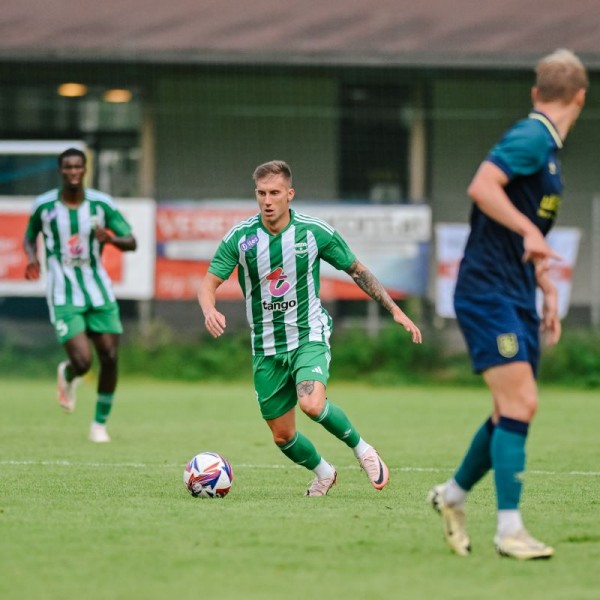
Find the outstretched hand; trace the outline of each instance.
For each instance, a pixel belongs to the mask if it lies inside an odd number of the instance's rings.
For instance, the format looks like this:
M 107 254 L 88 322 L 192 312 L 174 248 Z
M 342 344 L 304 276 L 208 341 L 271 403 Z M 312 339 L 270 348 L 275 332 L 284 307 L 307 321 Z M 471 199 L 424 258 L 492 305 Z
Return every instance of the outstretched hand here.
M 404 312 L 398 307 L 396 307 L 392 314 L 394 321 L 404 327 L 405 330 L 411 334 L 412 342 L 418 344 L 422 343 L 422 335 L 420 330 Z
M 523 262 L 529 261 L 534 262 L 541 260 L 547 261 L 550 258 L 558 260 L 562 260 L 561 256 L 553 250 L 537 227 L 532 227 L 530 231 L 524 235 L 523 239 L 524 247 Z

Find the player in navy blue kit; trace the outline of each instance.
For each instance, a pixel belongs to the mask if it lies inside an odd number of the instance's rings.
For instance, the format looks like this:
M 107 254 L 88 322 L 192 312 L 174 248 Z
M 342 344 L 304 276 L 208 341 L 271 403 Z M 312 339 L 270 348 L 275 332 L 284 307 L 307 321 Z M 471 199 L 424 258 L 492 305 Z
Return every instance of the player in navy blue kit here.
M 557 153 L 584 106 L 588 82 L 586 69 L 575 55 L 567 50 L 558 50 L 540 60 L 536 67 L 536 83 L 532 90 L 533 109 L 527 118 L 516 123 L 492 149 L 477 171 L 467 192 L 474 203 L 470 220 L 471 230 L 459 271 L 454 301 L 458 321 L 468 347 L 474 371 L 482 374 L 492 396 L 492 414 L 477 431 L 459 467 L 451 479 L 430 491 L 428 500 L 442 516 L 445 539 L 458 555 L 469 555 L 471 547 L 465 524 L 465 501 L 472 488 L 490 469 L 494 470 L 498 518 L 494 543 L 498 554 L 521 559 L 550 558 L 554 552 L 553 548 L 533 538 L 524 527 L 519 507 L 525 463 L 525 448 L 529 425 L 535 415 L 538 403 L 536 376 L 540 353 L 540 328 L 549 344 L 557 343 L 561 334 L 556 290 L 547 273 L 549 260 L 560 259 L 549 246 L 544 237 L 552 227 L 561 201 L 562 179 Z M 536 286 L 542 290 L 544 300 L 541 320 L 536 309 Z

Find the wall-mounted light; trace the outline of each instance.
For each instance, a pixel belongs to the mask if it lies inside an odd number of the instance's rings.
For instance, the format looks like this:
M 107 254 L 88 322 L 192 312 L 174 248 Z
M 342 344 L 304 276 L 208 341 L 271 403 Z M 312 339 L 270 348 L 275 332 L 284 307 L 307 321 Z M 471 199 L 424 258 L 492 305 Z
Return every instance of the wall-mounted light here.
M 110 89 L 105 91 L 103 95 L 103 100 L 107 102 L 114 103 L 126 103 L 132 101 L 132 92 L 127 89 Z
M 88 90 L 86 85 L 79 83 L 71 82 L 67 82 L 69 83 L 64 83 L 58 86 L 57 91 L 60 96 L 67 97 L 81 97 L 86 95 Z

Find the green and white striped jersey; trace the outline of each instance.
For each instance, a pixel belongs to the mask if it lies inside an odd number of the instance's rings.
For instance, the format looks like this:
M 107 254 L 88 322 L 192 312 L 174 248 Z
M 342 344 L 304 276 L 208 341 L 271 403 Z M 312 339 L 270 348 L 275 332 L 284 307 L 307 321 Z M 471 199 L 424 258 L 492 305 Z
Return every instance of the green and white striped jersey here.
M 332 327 L 331 317 L 323 307 L 319 297 L 321 259 L 342 271 L 350 267 L 356 258 L 342 237 L 328 224 L 320 219 L 299 213 L 291 210 L 291 221 L 285 229 L 276 235 L 270 234 L 264 227 L 258 214 L 234 226 L 222 240 L 208 270 L 225 281 L 238 265 L 238 279 L 246 301 L 246 312 L 251 331 L 253 355 L 272 355 L 293 350 L 303 344 L 312 341 L 328 343 Z
M 93 306 L 97 307 L 115 301 L 112 284 L 101 262 L 101 244 L 95 239 L 94 230 L 96 226 L 106 227 L 119 236 L 129 235 L 132 229 L 118 210 L 113 199 L 108 195 L 93 189 L 85 189 L 84 201 L 76 208 L 69 208 L 60 199 L 61 189 L 53 189 L 35 198 L 27 229 L 26 235 L 33 244 L 41 232 L 45 248 L 47 275 L 47 299 L 50 307 L 68 305 L 79 307 Z

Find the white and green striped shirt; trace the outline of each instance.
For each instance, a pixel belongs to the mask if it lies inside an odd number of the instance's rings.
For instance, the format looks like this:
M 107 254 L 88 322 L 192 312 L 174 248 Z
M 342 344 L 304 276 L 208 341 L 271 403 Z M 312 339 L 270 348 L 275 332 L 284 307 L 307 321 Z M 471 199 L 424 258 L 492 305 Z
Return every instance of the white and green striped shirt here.
M 238 279 L 246 301 L 247 318 L 251 328 L 253 354 L 272 355 L 292 350 L 309 341 L 329 343 L 332 325 L 330 316 L 323 307 L 319 298 L 320 276 L 320 259 L 324 260 L 339 270 L 345 270 L 357 259 L 342 237 L 328 224 L 320 219 L 290 210 L 291 220 L 285 229 L 276 235 L 270 234 L 261 223 L 260 215 L 256 215 L 234 226 L 222 240 L 208 270 L 225 281 L 238 265 Z
M 34 245 L 38 234 L 42 234 L 45 248 L 47 275 L 47 296 L 49 307 L 69 305 L 77 307 L 100 306 L 116 301 L 111 282 L 101 262 L 101 245 L 93 234 L 96 226 L 106 227 L 119 236 L 129 235 L 132 229 L 118 210 L 112 198 L 108 195 L 93 189 L 85 189 L 85 200 L 76 208 L 69 208 L 60 199 L 61 189 L 55 189 L 45 193 L 35 199 L 26 232 L 28 238 Z

